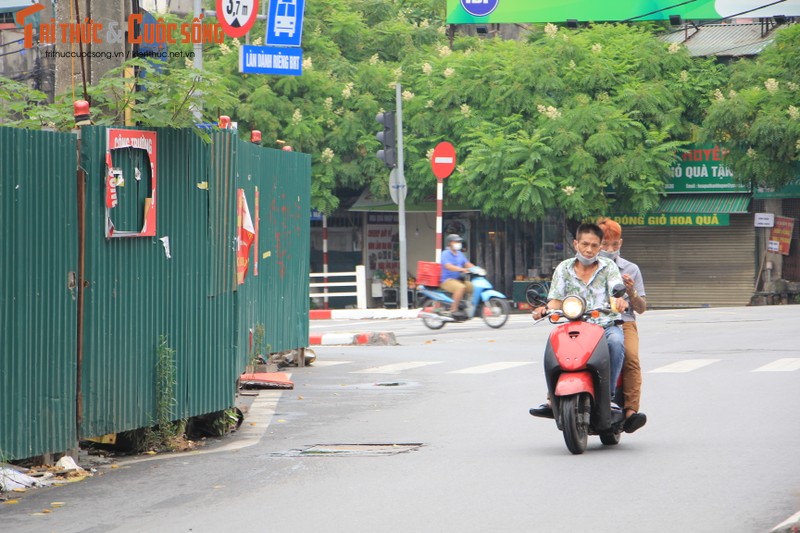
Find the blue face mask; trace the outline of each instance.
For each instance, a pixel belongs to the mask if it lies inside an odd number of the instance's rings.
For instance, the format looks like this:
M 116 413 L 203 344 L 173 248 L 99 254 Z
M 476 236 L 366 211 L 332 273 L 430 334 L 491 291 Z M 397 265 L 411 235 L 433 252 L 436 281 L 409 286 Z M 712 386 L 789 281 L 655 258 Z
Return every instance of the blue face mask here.
M 590 258 L 587 257 L 583 255 L 579 252 L 576 252 L 576 258 L 581 264 L 585 266 L 589 266 L 598 261 L 598 257 L 597 256 Z
M 600 250 L 599 255 L 615 261 L 619 256 L 620 254 L 619 250 L 613 251 Z

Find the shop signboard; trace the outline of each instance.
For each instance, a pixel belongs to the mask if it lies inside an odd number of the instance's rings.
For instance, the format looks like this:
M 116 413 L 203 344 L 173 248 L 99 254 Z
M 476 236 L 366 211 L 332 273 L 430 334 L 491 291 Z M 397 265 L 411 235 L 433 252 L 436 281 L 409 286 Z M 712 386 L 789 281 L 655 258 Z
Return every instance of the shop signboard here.
M 792 218 L 777 216 L 775 218 L 774 225 L 771 230 L 768 242 L 768 251 L 785 255 L 790 255 L 790 247 L 795 220 Z
M 367 221 L 366 253 L 367 259 L 367 275 L 370 279 L 377 270 L 386 273 L 399 272 L 399 236 L 398 215 L 394 213 L 369 213 Z
M 650 213 L 643 215 L 629 214 L 613 215 L 614 220 L 623 226 L 655 226 L 688 227 L 730 226 L 730 214 L 726 213 L 685 214 L 665 213 Z
M 764 187 L 759 187 L 754 191 L 753 198 L 758 199 L 783 198 L 800 198 L 800 164 L 797 164 L 797 178 L 785 186 L 779 189 Z
M 684 153 L 679 155 L 680 161 L 673 165 L 670 170 L 672 179 L 665 187 L 666 193 L 745 193 L 750 192 L 749 186 L 735 183 L 733 174 L 723 161 L 727 151 L 718 145 L 710 144 L 699 144 L 689 147 Z

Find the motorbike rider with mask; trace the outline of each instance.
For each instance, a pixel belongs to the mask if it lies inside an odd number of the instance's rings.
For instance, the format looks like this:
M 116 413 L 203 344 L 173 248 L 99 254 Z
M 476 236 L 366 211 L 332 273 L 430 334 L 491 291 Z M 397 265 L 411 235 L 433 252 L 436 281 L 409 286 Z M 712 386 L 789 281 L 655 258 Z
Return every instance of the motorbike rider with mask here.
M 604 232 L 596 224 L 584 223 L 577 228 L 573 244 L 577 255 L 560 263 L 555 270 L 552 279 L 547 305 L 536 308 L 533 312 L 533 319 L 540 320 L 547 311 L 561 309 L 562 302 L 568 295 L 578 295 L 585 299 L 587 309 L 601 308 L 613 301 L 616 312 L 601 315 L 597 318 L 587 318 L 588 322 L 598 324 L 604 328 L 610 356 L 610 380 L 611 396 L 613 397 L 624 360 L 624 338 L 622 329 L 615 323 L 621 319 L 620 314 L 627 309 L 628 303 L 622 298 L 613 298 L 612 293 L 614 286 L 623 284 L 623 279 L 617 266 L 613 261 L 599 255 Z M 530 410 L 530 415 L 546 418 L 553 418 L 553 411 L 548 398 L 548 402 Z M 611 408 L 619 408 L 613 404 Z
M 631 434 L 646 424 L 647 418 L 645 414 L 639 411 L 642 379 L 639 356 L 639 336 L 635 314 L 643 314 L 646 310 L 645 290 L 641 273 L 637 265 L 621 257 L 620 252 L 622 241 L 622 228 L 616 221 L 609 219 L 602 219 L 597 223 L 604 233 L 600 255 L 613 260 L 621 272 L 626 289 L 626 300 L 630 303 L 630 307 L 622 314 L 625 351 L 625 358 L 622 372 L 623 380 L 623 391 L 625 414 L 624 431 Z
M 447 248 L 441 253 L 441 263 L 442 267 L 441 271 L 440 286 L 442 290 L 452 293 L 453 302 L 449 311 L 443 314 L 452 314 L 458 312 L 460 302 L 465 295 L 469 295 L 474 291 L 470 281 L 461 279 L 474 265 L 468 261 L 465 255 L 461 252 L 463 239 L 459 234 L 451 234 L 446 237 L 446 244 Z

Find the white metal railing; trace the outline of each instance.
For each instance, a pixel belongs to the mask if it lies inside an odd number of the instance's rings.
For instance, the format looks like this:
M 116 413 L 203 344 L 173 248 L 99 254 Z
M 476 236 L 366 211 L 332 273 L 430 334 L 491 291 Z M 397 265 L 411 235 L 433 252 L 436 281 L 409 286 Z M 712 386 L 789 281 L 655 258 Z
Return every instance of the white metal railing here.
M 311 292 L 310 297 L 323 297 L 327 303 L 328 298 L 336 297 L 355 296 L 357 300 L 357 309 L 367 309 L 366 273 L 364 265 L 357 265 L 355 272 L 341 272 L 311 273 L 309 277 L 313 280 L 315 278 L 331 278 L 354 277 L 355 281 L 339 282 L 314 282 L 310 283 L 310 289 L 323 289 L 323 292 Z M 327 289 L 332 287 L 353 287 L 355 290 L 351 292 L 329 292 Z

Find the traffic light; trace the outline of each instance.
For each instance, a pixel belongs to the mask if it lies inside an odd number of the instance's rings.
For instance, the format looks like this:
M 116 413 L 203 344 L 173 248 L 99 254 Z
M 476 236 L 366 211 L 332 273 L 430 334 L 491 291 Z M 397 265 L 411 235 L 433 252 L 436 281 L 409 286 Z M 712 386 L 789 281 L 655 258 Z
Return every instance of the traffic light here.
M 378 150 L 376 154 L 378 158 L 382 160 L 387 168 L 395 168 L 397 163 L 396 140 L 396 133 L 395 112 L 381 112 L 376 117 L 376 121 L 383 126 L 383 131 L 377 133 L 376 137 L 383 145 L 382 149 Z

